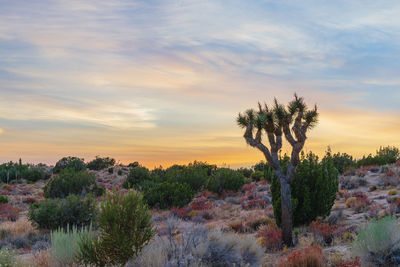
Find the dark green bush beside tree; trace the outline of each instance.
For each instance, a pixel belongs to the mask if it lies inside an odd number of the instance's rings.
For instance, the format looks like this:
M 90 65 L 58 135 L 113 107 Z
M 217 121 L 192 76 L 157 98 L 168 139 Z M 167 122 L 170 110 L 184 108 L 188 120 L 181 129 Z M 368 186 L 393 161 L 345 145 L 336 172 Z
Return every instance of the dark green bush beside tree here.
M 153 186 L 145 187 L 143 192 L 144 196 L 144 200 L 147 202 L 150 207 L 157 207 L 161 209 L 165 209 L 173 207 L 182 207 L 189 203 L 194 197 L 194 192 L 187 183 L 177 183 L 161 182 L 163 183 L 158 183 Z
M 27 180 L 28 181 L 35 182 L 39 180 L 43 180 L 48 179 L 52 176 L 48 173 L 39 168 L 33 167 L 34 168 L 25 169 L 21 172 L 21 176 L 22 178 Z
M 126 179 L 123 184 L 124 189 L 125 188 L 133 188 L 140 189 L 146 181 L 150 180 L 150 173 L 148 169 L 144 167 L 138 166 L 131 169 Z
M 341 153 L 339 152 L 332 155 L 332 153 L 330 148 L 329 146 L 325 156 L 323 160 L 327 159 L 331 159 L 334 166 L 338 171 L 338 172 L 342 174 L 343 173 L 348 169 L 356 166 L 356 162 L 351 155 L 350 155 L 346 153 Z
M 60 172 L 60 174 L 55 176 L 48 182 L 44 188 L 44 196 L 47 198 L 64 198 L 71 194 L 80 195 L 82 196 L 88 193 L 93 192 L 96 196 L 101 195 L 105 192 L 103 188 L 98 187 L 94 174 L 87 171 L 76 171 L 73 169 L 65 169 Z
M 84 159 L 78 158 L 79 157 L 74 157 L 68 156 L 70 157 L 65 157 L 61 159 L 58 161 L 53 169 L 53 173 L 57 173 L 56 174 L 61 172 L 61 170 L 69 168 L 78 171 L 86 170 L 86 164 L 84 163 Z
M 108 168 L 115 165 L 115 159 L 107 157 L 102 158 L 98 156 L 96 156 L 95 159 L 87 163 L 87 168 L 91 170 L 100 170 Z
M 221 194 L 224 190 L 233 191 L 237 191 L 242 188 L 242 187 L 245 183 L 245 178 L 241 172 L 226 168 L 219 168 L 219 169 L 215 171 L 214 176 L 210 177 L 207 188 L 211 191 L 215 193 Z
M 338 172 L 334 165 L 331 157 L 325 157 L 320 163 L 317 156 L 311 153 L 310 153 L 303 157 L 297 168 L 296 174 L 292 184 L 290 185 L 292 193 L 293 215 L 293 226 L 299 226 L 304 224 L 308 224 L 312 221 L 315 220 L 317 216 L 328 216 L 334 203 L 338 189 Z M 280 189 L 280 185 L 276 178 L 274 178 L 271 187 L 275 219 L 279 226 L 281 223 L 281 212 L 280 208 L 281 202 Z
M 39 229 L 53 229 L 71 227 L 75 225 L 79 227 L 88 225 L 95 220 L 97 213 L 97 208 L 96 203 L 92 197 L 88 197 L 85 199 L 75 195 L 70 195 L 64 199 L 55 198 L 57 199 L 49 199 L 36 203 L 32 204 L 29 210 L 28 215 L 29 220 L 33 222 Z
M 147 206 L 144 202 L 141 195 L 131 192 L 125 195 L 115 193 L 112 195 L 108 195 L 106 199 L 101 205 L 101 212 L 98 218 L 99 236 L 92 237 L 83 235 L 79 242 L 81 262 L 87 265 L 103 266 L 114 265 L 124 266 L 129 259 L 136 256 L 151 239 L 155 232 L 152 227 L 151 216 Z

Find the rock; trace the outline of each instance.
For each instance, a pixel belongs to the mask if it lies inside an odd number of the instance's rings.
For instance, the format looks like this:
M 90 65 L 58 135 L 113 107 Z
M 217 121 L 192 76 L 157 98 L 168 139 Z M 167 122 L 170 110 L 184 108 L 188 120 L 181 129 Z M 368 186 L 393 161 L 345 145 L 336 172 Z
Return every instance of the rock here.
M 377 188 L 375 185 L 371 185 L 369 188 L 369 192 L 375 191 Z

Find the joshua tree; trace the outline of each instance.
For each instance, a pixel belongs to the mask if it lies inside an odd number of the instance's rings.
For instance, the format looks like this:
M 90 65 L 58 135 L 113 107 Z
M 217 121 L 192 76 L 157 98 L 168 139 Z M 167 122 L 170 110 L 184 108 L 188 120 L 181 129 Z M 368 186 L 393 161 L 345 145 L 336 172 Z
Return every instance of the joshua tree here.
M 258 102 L 258 111 L 251 109 L 245 111 L 244 114 L 239 113 L 237 120 L 239 126 L 246 129 L 244 136 L 246 141 L 250 146 L 258 148 L 264 155 L 268 164 L 273 168 L 279 180 L 281 189 L 282 231 L 282 236 L 284 243 L 288 246 L 292 246 L 292 217 L 291 194 L 290 185 L 294 178 L 297 166 L 300 160 L 299 155 L 305 144 L 307 131 L 316 125 L 318 116 L 317 106 L 310 110 L 308 110 L 303 98 L 299 97 L 295 94 L 293 99 L 286 108 L 275 99 L 274 104 L 270 107 L 266 104 L 262 105 Z M 290 161 L 285 172 L 280 163 L 278 153 L 282 147 L 282 136 L 283 134 L 292 148 Z M 268 136 L 269 147 L 263 142 L 262 137 L 264 133 Z

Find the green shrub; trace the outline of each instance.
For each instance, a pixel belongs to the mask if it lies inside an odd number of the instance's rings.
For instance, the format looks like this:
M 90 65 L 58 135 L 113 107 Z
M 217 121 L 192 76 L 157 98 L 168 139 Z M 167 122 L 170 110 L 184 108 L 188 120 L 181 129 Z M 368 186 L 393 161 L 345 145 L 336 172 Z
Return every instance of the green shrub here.
M 18 179 L 25 179 L 29 182 L 34 182 L 40 179 L 47 179 L 51 176 L 39 167 L 42 165 L 36 166 L 37 167 L 27 164 L 23 164 L 20 162 L 18 163 L 11 162 L 5 163 L 0 165 L 0 180 L 6 183 Z
M 370 266 L 399 266 L 400 262 L 400 228 L 398 222 L 395 217 L 386 217 L 379 220 L 371 220 L 366 227 L 360 231 L 353 245 L 353 253 L 361 258 L 366 265 Z
M 237 191 L 242 188 L 242 187 L 245 183 L 245 178 L 241 172 L 226 168 L 219 168 L 221 169 L 216 170 L 213 176 L 209 179 L 208 185 L 207 189 L 215 193 L 221 194 L 224 190 Z
M 187 166 L 181 165 L 174 165 L 167 169 L 165 174 L 165 178 L 168 182 L 175 183 L 173 182 L 180 183 L 185 183 L 189 185 L 194 192 L 199 191 L 205 187 L 209 178 L 210 174 L 216 169 L 215 165 L 210 165 L 206 163 L 194 161 L 196 162 L 191 163 Z
M 356 166 L 356 161 L 353 159 L 354 158 L 346 153 L 341 153 L 339 152 L 332 155 L 332 153 L 330 148 L 329 146 L 325 156 L 323 160 L 326 158 L 330 158 L 332 161 L 333 165 L 338 171 L 341 174 L 348 169 Z
M 319 163 L 317 156 L 311 153 L 309 153 L 305 158 L 303 154 L 301 161 L 298 165 L 294 180 L 290 186 L 291 188 L 293 220 L 293 225 L 296 226 L 307 224 L 316 219 L 317 216 L 328 216 L 334 203 L 338 189 L 338 172 L 334 166 L 331 158 L 327 157 Z M 271 185 L 272 197 L 275 218 L 278 225 L 281 225 L 281 205 L 280 184 L 278 180 L 274 178 Z
M 82 228 L 80 232 L 77 227 L 73 225 L 73 227 L 65 229 L 61 228 L 51 231 L 50 236 L 51 244 L 50 251 L 51 255 L 60 266 L 71 266 L 75 265 L 79 262 L 78 258 L 79 254 L 79 245 L 78 243 L 82 235 L 88 235 L 92 236 L 93 234 L 90 226 L 87 228 Z
M 251 179 L 254 181 L 260 181 L 264 179 L 264 172 L 262 171 L 257 170 L 255 171 L 251 174 Z
M 357 165 L 358 167 L 362 166 L 379 165 L 392 164 L 396 162 L 400 157 L 400 151 L 399 149 L 395 147 L 388 146 L 386 147 L 380 147 L 380 149 L 376 151 L 376 155 L 372 157 L 372 154 L 369 154 L 366 158 L 365 156 L 361 159 L 357 161 Z
M 7 248 L 2 248 L 0 251 L 0 266 L 3 267 L 16 267 L 21 265 L 17 262 L 17 260 L 15 254 Z
M 141 187 L 143 183 L 147 180 L 150 180 L 150 174 L 148 169 L 144 167 L 138 166 L 131 169 L 126 179 L 123 184 L 124 189 L 125 188 L 135 188 L 137 189 Z
M 91 170 L 101 170 L 115 165 L 115 159 L 107 157 L 103 158 L 96 156 L 95 159 L 87 163 L 87 168 Z
M 9 200 L 7 196 L 0 195 L 0 202 L 1 204 L 8 203 Z
M 96 266 L 117 265 L 123 265 L 130 259 L 136 256 L 151 239 L 155 233 L 152 226 L 151 219 L 151 215 L 141 195 L 131 192 L 125 195 L 114 192 L 113 196 L 109 194 L 101 205 L 101 212 L 98 219 L 99 232 L 99 236 L 92 238 L 87 235 L 83 235 L 79 243 L 80 251 L 80 258 L 83 264 L 92 264 Z
M 117 174 L 120 176 L 123 174 L 122 170 L 118 170 Z
M 164 182 L 162 183 L 158 183 L 151 187 L 145 187 L 145 190 L 143 192 L 145 201 L 147 202 L 150 207 L 158 207 L 162 209 L 166 209 L 172 207 L 182 207 L 189 203 L 194 197 L 194 192 L 187 183 L 174 183 Z
M 237 170 L 242 173 L 246 178 L 250 178 L 252 176 L 253 172 L 253 170 L 249 168 L 244 168 L 242 167 Z
M 104 189 L 99 189 L 94 174 L 87 171 L 77 171 L 68 168 L 61 171 L 60 174 L 55 176 L 48 182 L 44 188 L 44 196 L 47 198 L 64 198 L 71 194 L 80 195 L 82 196 L 88 193 L 92 192 L 97 195 L 101 195 Z
M 35 224 L 40 229 L 56 229 L 60 227 L 64 228 L 68 226 L 72 227 L 74 225 L 81 227 L 89 224 L 96 218 L 97 212 L 97 208 L 96 203 L 93 198 L 89 196 L 85 199 L 75 195 L 70 195 L 64 199 L 48 199 L 31 205 L 28 214 L 29 220 Z
M 115 173 L 114 172 L 114 168 L 112 167 L 108 169 L 108 172 L 111 174 Z
M 81 171 L 86 169 L 86 164 L 84 163 L 84 159 L 76 158 L 78 157 L 74 157 L 68 156 L 70 157 L 65 157 L 61 159 L 58 161 L 53 169 L 53 173 L 59 173 L 62 171 L 60 170 L 66 169 L 68 168 L 73 169 L 76 171 Z
M 129 163 L 128 166 L 129 167 L 135 168 L 136 167 L 140 166 L 138 162 L 134 161 L 136 162 Z

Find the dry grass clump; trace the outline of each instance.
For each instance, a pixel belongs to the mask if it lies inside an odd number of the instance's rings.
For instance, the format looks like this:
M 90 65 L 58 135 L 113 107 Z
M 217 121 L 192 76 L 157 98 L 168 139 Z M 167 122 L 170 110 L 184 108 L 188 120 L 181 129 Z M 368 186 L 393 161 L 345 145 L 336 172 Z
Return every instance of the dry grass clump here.
M 52 260 L 51 255 L 49 250 L 42 250 L 33 254 L 33 266 L 31 267 L 51 267 L 52 265 Z
M 281 259 L 278 266 L 281 267 L 321 267 L 325 266 L 324 263 L 324 259 L 321 248 L 315 245 L 313 245 L 303 250 L 299 250 L 293 251 L 284 259 Z
M 23 235 L 34 234 L 38 234 L 38 230 L 37 230 L 32 226 L 31 222 L 27 220 L 27 218 L 22 217 L 17 220 L 18 221 L 13 222 L 9 221 L 2 222 L 0 225 L 0 230 L 3 230 L 8 231 L 12 233 L 14 237 L 25 236 Z

